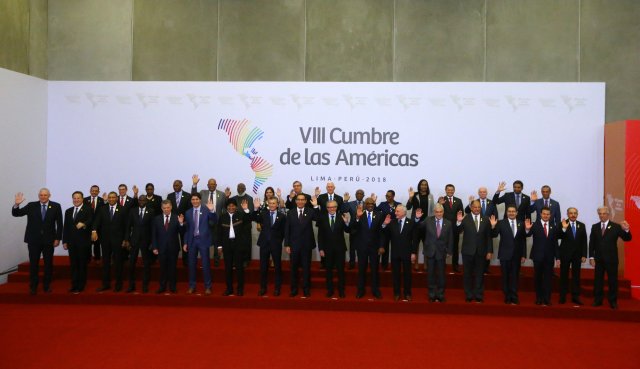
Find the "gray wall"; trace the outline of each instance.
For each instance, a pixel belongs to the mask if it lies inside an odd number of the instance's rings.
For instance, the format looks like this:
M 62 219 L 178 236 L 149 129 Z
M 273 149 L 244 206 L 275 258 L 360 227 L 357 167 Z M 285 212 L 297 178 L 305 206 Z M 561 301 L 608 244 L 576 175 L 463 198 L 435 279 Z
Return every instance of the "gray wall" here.
M 139 80 L 276 81 L 541 81 L 562 82 L 603 81 L 607 83 L 607 122 L 640 117 L 640 1 L 636 0 L 108 0 L 2 0 L 0 6 L 0 66 L 52 80 Z

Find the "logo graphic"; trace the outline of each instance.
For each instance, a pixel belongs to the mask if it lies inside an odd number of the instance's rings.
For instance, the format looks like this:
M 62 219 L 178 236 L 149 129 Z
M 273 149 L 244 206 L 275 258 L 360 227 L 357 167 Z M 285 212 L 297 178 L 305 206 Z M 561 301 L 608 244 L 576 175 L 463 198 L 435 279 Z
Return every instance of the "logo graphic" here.
M 264 134 L 262 130 L 256 127 L 251 128 L 249 120 L 245 119 L 241 120 L 227 119 L 221 119 L 218 126 L 218 130 L 224 130 L 229 137 L 229 142 L 236 152 L 241 155 L 247 157 L 250 161 L 250 166 L 255 174 L 253 186 L 253 193 L 257 195 L 259 187 L 266 182 L 269 177 L 273 174 L 273 165 L 258 155 L 258 151 L 254 148 L 254 144 L 262 138 Z

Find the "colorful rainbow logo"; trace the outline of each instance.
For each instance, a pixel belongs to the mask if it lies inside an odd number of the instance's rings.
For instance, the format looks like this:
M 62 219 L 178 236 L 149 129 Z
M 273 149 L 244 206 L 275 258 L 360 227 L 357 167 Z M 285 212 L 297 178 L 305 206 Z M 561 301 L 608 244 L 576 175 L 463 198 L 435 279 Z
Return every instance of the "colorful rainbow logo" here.
M 229 142 L 237 153 L 250 159 L 250 166 L 255 174 L 253 189 L 254 194 L 258 194 L 258 189 L 262 186 L 273 173 L 273 165 L 258 155 L 258 153 L 253 146 L 256 142 L 262 138 L 264 134 L 262 130 L 256 127 L 250 128 L 250 121 L 246 119 L 241 120 L 227 119 L 220 119 L 218 126 L 218 130 L 224 130 L 229 137 Z

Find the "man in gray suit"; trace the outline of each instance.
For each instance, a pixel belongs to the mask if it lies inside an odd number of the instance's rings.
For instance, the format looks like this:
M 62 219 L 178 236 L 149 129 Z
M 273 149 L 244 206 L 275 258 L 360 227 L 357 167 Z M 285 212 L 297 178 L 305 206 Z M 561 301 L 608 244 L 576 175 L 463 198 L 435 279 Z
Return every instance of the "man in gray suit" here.
M 419 232 L 425 232 L 424 243 L 424 255 L 427 263 L 428 279 L 428 292 L 430 302 L 446 302 L 444 295 L 445 289 L 445 264 L 447 254 L 451 254 L 453 246 L 453 226 L 451 222 L 444 218 L 444 207 L 439 203 L 434 206 L 434 215 L 428 217 L 421 222 L 422 210 L 418 208 L 415 212 L 415 220 L 418 222 Z M 411 255 L 412 261 L 416 260 L 417 255 L 415 253 Z
M 220 216 L 225 212 L 227 197 L 224 192 L 217 190 L 217 182 L 214 178 L 210 178 L 207 183 L 207 189 L 199 192 L 202 200 L 204 203 L 213 202 L 216 213 Z M 192 183 L 191 194 L 198 193 L 197 185 L 200 180 L 198 175 L 194 174 L 192 177 Z M 219 245 L 216 239 L 217 237 L 217 223 L 211 227 L 212 241 L 212 245 Z M 220 254 L 213 249 L 214 267 L 219 266 L 220 260 Z

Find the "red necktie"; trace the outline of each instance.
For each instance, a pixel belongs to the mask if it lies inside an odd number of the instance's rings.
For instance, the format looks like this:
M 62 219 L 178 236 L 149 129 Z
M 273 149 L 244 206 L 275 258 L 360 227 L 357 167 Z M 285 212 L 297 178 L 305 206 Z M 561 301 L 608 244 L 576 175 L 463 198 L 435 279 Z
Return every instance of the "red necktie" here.
M 452 199 L 453 198 L 449 197 L 449 202 L 450 210 L 452 207 Z
M 92 207 L 92 209 L 95 210 L 95 205 L 96 199 L 94 198 L 92 198 L 92 203 L 91 201 Z
M 544 226 L 544 231 L 545 237 L 548 237 L 547 223 L 545 221 Z
M 169 217 L 167 214 L 165 217 L 165 221 L 164 225 L 165 231 L 167 231 L 169 226 Z
M 120 202 L 121 206 L 124 206 L 124 201 L 125 203 L 124 197 L 121 197 L 121 204 Z

